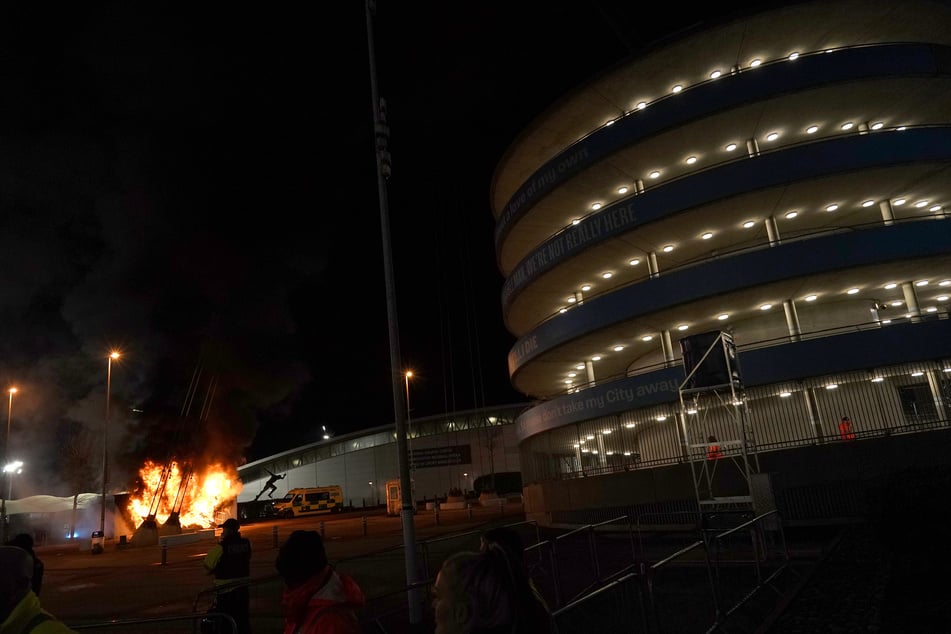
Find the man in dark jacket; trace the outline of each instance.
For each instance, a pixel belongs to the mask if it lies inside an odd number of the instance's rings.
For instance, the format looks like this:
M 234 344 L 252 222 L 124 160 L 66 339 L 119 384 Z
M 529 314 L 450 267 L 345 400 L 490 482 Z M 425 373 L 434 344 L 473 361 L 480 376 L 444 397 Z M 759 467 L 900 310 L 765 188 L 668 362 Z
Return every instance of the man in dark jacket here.
M 31 584 L 34 593 L 39 597 L 45 568 L 44 564 L 34 551 L 34 541 L 32 536 L 27 533 L 19 533 L 5 545 L 18 547 L 30 554 L 33 564 L 33 574 Z
M 241 536 L 237 519 L 230 518 L 222 524 L 222 531 L 219 543 L 212 548 L 204 559 L 204 567 L 209 573 L 214 575 L 216 587 L 215 611 L 226 613 L 234 618 L 237 628 L 238 634 L 250 634 L 249 605 L 250 562 L 252 551 L 250 541 Z

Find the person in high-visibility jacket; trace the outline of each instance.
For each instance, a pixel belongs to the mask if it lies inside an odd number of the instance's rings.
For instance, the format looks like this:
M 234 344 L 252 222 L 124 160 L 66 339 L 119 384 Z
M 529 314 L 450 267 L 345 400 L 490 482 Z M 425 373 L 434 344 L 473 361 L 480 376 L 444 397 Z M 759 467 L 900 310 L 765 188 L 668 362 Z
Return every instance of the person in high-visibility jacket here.
M 206 571 L 215 576 L 216 596 L 213 611 L 219 611 L 230 615 L 235 620 L 238 634 L 250 634 L 249 603 L 250 563 L 252 552 L 250 540 L 241 536 L 239 523 L 235 518 L 230 518 L 222 524 L 222 531 L 219 543 L 210 549 L 203 562 Z
M 839 423 L 839 429 L 840 439 L 843 441 L 851 441 L 855 439 L 855 436 L 850 418 L 847 416 L 843 416 Z
M 716 460 L 722 458 L 723 454 L 721 449 L 715 436 L 711 434 L 708 438 L 707 460 Z

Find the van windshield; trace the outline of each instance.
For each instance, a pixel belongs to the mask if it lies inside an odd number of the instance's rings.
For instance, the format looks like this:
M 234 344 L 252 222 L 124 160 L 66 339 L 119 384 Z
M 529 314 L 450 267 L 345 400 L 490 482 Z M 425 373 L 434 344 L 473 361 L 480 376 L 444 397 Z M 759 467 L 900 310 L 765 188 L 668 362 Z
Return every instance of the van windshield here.
M 281 500 L 281 502 L 289 503 L 295 496 L 295 494 L 288 493 L 288 494 L 284 496 Z

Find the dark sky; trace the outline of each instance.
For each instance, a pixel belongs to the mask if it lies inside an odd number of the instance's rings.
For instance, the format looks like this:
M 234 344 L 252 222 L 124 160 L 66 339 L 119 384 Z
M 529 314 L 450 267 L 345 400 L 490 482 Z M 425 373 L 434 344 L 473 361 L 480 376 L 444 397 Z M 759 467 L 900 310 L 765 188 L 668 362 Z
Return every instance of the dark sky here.
M 100 438 L 106 398 L 106 355 L 113 346 L 123 350 L 112 374 L 110 434 L 119 477 L 143 458 L 208 452 L 238 464 L 318 439 L 321 424 L 341 433 L 393 422 L 393 404 L 365 13 L 361 1 L 307 6 L 203 4 L 176 9 L 118 2 L 79 6 L 17 3 L 0 7 L 0 386 L 17 385 L 9 447 L 32 464 L 37 489 L 55 482 L 56 457 L 81 428 Z M 648 25 L 633 4 L 616 1 L 560 3 L 491 1 L 473 4 L 383 1 L 374 24 L 378 87 L 387 102 L 393 170 L 387 193 L 403 365 L 418 374 L 409 386 L 413 417 L 523 401 L 507 382 L 506 355 L 514 340 L 502 327 L 488 188 L 496 163 L 521 128 L 566 90 L 681 22 L 677 10 Z

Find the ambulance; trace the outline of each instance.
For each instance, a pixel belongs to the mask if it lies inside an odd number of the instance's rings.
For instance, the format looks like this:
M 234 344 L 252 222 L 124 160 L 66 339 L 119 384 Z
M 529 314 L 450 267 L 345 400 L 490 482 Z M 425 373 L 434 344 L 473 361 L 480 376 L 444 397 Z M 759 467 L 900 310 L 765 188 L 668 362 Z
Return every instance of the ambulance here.
M 300 488 L 290 489 L 284 497 L 273 504 L 274 514 L 283 518 L 289 518 L 327 513 L 339 513 L 344 509 L 342 489 L 338 484 L 320 487 Z

